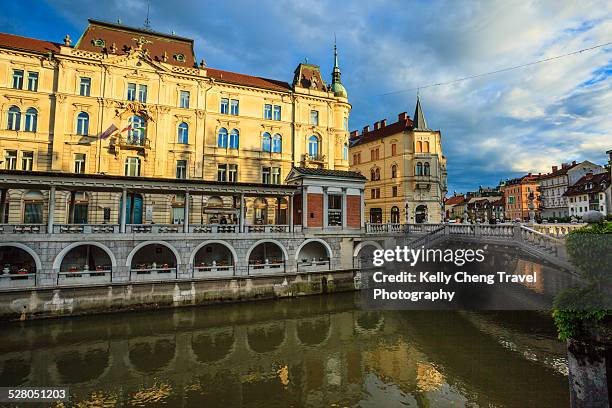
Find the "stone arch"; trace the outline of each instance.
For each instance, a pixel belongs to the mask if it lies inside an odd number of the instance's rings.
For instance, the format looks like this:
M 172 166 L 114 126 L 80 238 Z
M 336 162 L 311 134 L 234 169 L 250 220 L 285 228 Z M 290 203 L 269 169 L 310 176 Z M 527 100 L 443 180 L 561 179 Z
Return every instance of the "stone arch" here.
M 176 260 L 177 266 L 182 265 L 180 256 L 178 252 L 175 247 L 168 243 L 164 241 L 146 241 L 141 243 L 134 247 L 130 253 L 127 258 L 126 265 L 129 268 L 131 268 L 132 259 L 137 252 L 142 248 L 149 245 L 153 245 L 158 244 L 167 247 L 174 255 Z
M 222 245 L 228 249 L 232 255 L 233 261 L 236 266 L 238 262 L 238 257 L 237 253 L 232 245 L 226 241 L 222 240 L 214 239 L 210 239 L 212 240 L 207 240 L 202 242 L 197 246 L 195 247 L 190 256 L 189 265 L 193 265 L 196 256 L 199 250 L 210 244 L 218 244 Z
M 110 258 L 113 271 L 116 271 L 117 265 L 116 259 L 114 255 L 110 249 L 106 245 L 93 241 L 92 242 L 86 241 L 81 241 L 70 244 L 61 250 L 55 258 L 53 264 L 53 271 L 59 271 L 62 262 L 64 258 L 69 251 L 79 246 L 86 245 L 90 245 L 95 246 L 103 250 Z
M 14 243 L 8 242 L 6 243 L 0 243 L 0 247 L 13 247 L 21 249 L 28 253 L 33 259 L 35 263 L 37 273 L 42 271 L 42 264 L 40 259 L 38 255 L 33 249 L 26 245 L 21 243 Z
M 326 248 L 327 252 L 329 258 L 332 258 L 333 252 L 331 247 L 325 240 L 318 238 L 311 238 L 305 240 L 300 244 L 296 250 L 295 254 L 295 258 L 296 262 L 299 258 L 299 255 L 302 248 L 309 243 L 313 242 L 317 242 L 321 244 Z
M 249 262 L 250 256 L 253 250 L 258 246 L 263 243 L 272 243 L 278 246 L 283 254 L 284 260 L 286 262 L 289 260 L 288 253 L 285 247 L 282 243 L 277 240 L 273 239 L 261 239 L 256 242 L 251 246 L 247 252 L 246 257 L 246 263 L 248 266 Z
M 383 249 L 383 247 L 378 243 L 374 241 L 365 241 L 361 242 L 356 246 L 354 250 L 353 257 L 357 257 L 362 248 L 366 246 L 373 246 L 378 249 Z

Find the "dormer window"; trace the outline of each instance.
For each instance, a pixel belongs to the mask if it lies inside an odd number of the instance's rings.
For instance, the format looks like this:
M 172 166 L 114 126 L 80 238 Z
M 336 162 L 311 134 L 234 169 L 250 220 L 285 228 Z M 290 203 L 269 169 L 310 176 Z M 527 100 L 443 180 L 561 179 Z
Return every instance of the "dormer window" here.
M 185 62 L 185 55 L 183 54 L 175 54 L 174 56 L 175 60 L 181 62 Z
M 94 39 L 93 38 L 92 43 L 95 47 L 104 48 L 105 46 L 105 40 L 101 39 Z

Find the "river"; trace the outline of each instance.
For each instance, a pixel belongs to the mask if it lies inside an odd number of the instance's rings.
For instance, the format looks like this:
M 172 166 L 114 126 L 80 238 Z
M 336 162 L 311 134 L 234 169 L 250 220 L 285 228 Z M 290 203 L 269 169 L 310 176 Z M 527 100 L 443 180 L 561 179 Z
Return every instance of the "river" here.
M 8 324 L 0 327 L 0 386 L 35 386 L 68 385 L 72 401 L 52 406 L 81 407 L 117 406 L 134 407 L 377 407 L 567 407 L 569 398 L 564 345 L 556 339 L 551 317 L 538 312 L 366 311 L 359 309 L 359 296 L 356 292 L 271 301 L 91 316 Z

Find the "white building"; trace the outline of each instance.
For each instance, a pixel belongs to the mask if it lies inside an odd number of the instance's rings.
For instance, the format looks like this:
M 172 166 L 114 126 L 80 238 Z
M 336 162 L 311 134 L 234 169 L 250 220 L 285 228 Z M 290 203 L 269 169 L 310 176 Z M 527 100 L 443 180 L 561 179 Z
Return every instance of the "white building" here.
M 581 178 L 566 191 L 564 195 L 568 200 L 568 204 L 570 216 L 577 217 L 582 217 L 587 211 L 592 210 L 600 211 L 604 216 L 612 213 L 611 180 L 610 173 L 606 172 L 597 174 L 588 173 Z

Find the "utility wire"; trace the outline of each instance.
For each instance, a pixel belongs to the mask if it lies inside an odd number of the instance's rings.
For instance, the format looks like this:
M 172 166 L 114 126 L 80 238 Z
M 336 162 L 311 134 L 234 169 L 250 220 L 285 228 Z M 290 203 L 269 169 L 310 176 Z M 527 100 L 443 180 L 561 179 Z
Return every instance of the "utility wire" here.
M 432 87 L 447 85 L 494 74 L 505 72 L 530 66 L 555 60 L 585 52 L 610 45 L 612 45 L 612 41 L 607 43 L 601 44 L 586 48 L 574 51 L 569 53 L 543 59 L 515 66 L 503 68 L 498 70 L 472 75 L 445 82 L 434 83 L 422 86 L 402 90 L 394 91 L 382 94 L 384 96 L 407 92 L 416 91 Z

